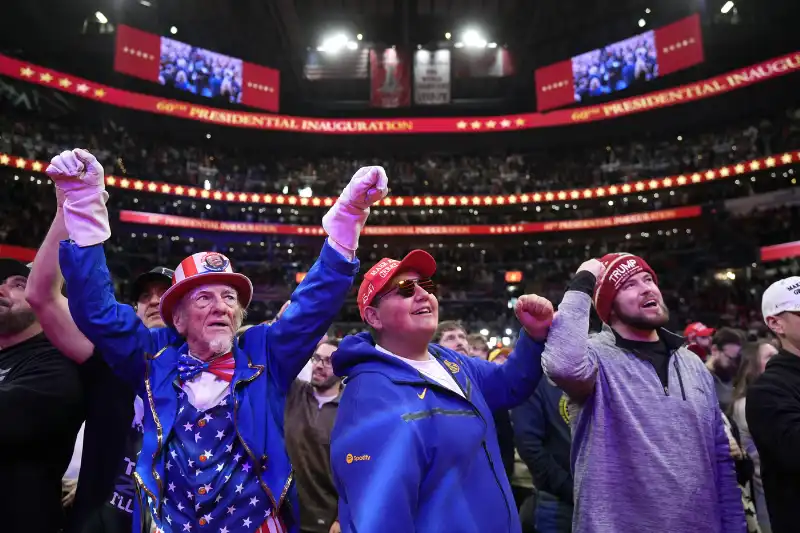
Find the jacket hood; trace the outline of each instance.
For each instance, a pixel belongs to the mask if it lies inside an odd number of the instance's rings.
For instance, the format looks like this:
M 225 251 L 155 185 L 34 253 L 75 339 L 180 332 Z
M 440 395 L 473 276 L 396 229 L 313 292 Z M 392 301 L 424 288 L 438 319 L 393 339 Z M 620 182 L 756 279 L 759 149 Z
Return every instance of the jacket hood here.
M 423 381 L 420 375 L 414 368 L 398 359 L 379 350 L 375 346 L 375 342 L 369 333 L 363 332 L 356 335 L 351 335 L 344 338 L 332 356 L 333 371 L 336 375 L 343 378 L 352 378 L 362 373 L 369 372 L 375 372 L 385 375 L 394 382 L 419 382 Z M 429 350 L 434 356 L 438 355 L 438 351 L 434 345 L 429 345 Z

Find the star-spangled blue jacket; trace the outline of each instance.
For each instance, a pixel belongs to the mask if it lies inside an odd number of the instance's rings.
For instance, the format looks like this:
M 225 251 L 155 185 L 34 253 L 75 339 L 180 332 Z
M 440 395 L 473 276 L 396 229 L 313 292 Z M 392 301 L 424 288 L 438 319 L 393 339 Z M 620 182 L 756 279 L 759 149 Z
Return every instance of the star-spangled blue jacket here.
M 239 337 L 233 351 L 236 365 L 232 383 L 233 391 L 235 428 L 254 464 L 262 466 L 261 485 L 291 533 L 299 531 L 298 503 L 292 477 L 292 469 L 284 444 L 284 408 L 286 395 L 292 382 L 311 356 L 319 340 L 329 328 L 345 299 L 359 267 L 359 260 L 349 261 L 325 242 L 318 259 L 292 295 L 290 304 L 280 319 L 272 325 L 253 326 Z M 96 347 L 114 372 L 122 378 L 145 400 L 144 439 L 134 475 L 139 499 L 139 509 L 145 509 L 142 498 L 152 498 L 160 512 L 164 490 L 165 444 L 171 433 L 178 409 L 177 393 L 173 384 L 178 379 L 177 362 L 179 355 L 187 350 L 184 340 L 171 328 L 147 329 L 131 306 L 117 303 L 102 244 L 82 248 L 69 241 L 61 241 L 59 253 L 60 265 L 67 284 L 70 311 L 77 326 Z M 141 513 L 135 513 L 134 531 L 141 531 Z
M 512 492 L 502 461 L 492 411 L 513 408 L 533 393 L 542 376 L 541 357 L 544 346 L 522 333 L 508 361 L 503 366 L 464 356 L 435 344 L 429 346 L 430 354 L 448 370 L 463 392 L 463 396 L 429 380 L 409 365 L 376 349 L 371 336 L 366 333 L 346 337 L 333 355 L 334 373 L 347 378 L 331 439 L 331 463 L 339 499 L 339 520 L 343 533 L 520 533 L 521 526 Z

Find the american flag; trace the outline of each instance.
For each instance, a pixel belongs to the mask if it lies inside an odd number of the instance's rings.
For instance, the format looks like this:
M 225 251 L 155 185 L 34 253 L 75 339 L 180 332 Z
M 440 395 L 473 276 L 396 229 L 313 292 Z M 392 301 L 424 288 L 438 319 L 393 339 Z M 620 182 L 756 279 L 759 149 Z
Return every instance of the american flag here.
M 364 48 L 355 50 L 341 50 L 335 53 L 329 53 L 313 50 L 309 51 L 304 68 L 304 77 L 310 81 L 334 79 L 366 79 L 369 75 L 369 50 Z

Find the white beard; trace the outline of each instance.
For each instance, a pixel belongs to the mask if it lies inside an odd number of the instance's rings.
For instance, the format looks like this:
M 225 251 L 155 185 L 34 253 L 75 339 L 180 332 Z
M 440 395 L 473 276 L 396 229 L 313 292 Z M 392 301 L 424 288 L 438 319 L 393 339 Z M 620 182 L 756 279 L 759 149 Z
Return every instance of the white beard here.
M 224 337 L 220 336 L 213 339 L 209 342 L 209 348 L 213 354 L 221 354 L 226 353 L 231 351 L 232 347 L 233 341 L 232 337 Z

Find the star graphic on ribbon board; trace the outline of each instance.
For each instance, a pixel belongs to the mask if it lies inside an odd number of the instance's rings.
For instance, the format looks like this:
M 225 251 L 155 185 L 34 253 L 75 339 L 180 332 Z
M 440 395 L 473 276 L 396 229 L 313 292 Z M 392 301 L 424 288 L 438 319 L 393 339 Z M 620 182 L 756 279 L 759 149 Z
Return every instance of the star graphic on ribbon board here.
M 24 169 L 26 166 L 26 161 L 22 158 L 17 158 L 16 165 L 17 168 Z
M 0 155 L 0 164 L 4 165 L 8 165 L 10 161 L 10 157 L 4 154 L 2 155 Z
M 51 80 L 52 82 L 53 77 L 51 74 L 47 73 L 44 73 L 40 75 L 40 81 L 44 82 L 45 83 L 49 83 Z
M 510 127 L 511 123 L 511 121 L 507 119 L 505 119 L 500 122 L 501 127 L 506 128 Z
M 59 86 L 63 87 L 64 88 L 69 88 L 72 84 L 72 83 L 69 79 L 65 78 L 63 78 L 59 80 Z
M 103 98 L 106 94 L 106 92 L 102 89 L 96 89 L 94 93 L 96 97 L 101 98 Z
M 20 69 L 20 75 L 24 77 L 31 77 L 34 75 L 34 71 L 29 67 L 28 68 L 27 66 Z
M 456 125 L 458 129 L 464 129 L 467 127 L 467 123 L 464 121 L 459 121 Z
M 83 83 L 80 83 L 76 88 L 77 92 L 81 93 L 85 93 L 89 91 L 89 86 Z

